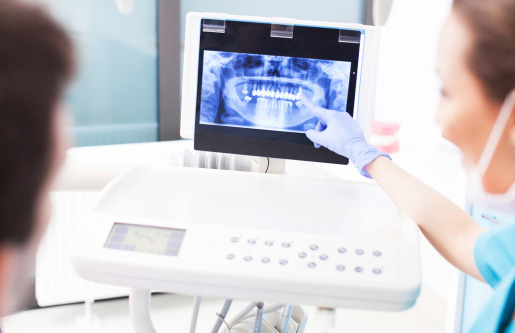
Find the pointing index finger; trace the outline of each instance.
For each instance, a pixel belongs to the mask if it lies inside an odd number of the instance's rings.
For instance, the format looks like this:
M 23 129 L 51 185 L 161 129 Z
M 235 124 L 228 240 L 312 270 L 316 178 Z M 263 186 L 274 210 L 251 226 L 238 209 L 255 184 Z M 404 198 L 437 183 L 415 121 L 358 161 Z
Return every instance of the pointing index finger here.
M 322 125 L 326 126 L 329 120 L 333 115 L 335 111 L 330 110 L 317 106 L 310 100 L 305 96 L 301 93 L 300 99 L 302 103 L 306 106 L 306 108 L 318 118 L 322 124 Z

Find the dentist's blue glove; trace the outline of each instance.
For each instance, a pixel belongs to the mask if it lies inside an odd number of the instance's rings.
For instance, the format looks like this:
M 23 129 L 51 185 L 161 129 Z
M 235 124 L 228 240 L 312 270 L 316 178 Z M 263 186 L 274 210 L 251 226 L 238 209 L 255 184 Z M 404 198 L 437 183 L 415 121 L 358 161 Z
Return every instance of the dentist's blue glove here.
M 371 178 L 369 174 L 364 168 L 370 163 L 380 156 L 385 156 L 390 159 L 388 154 L 383 153 L 376 148 L 372 146 L 366 141 L 362 130 L 356 121 L 346 112 L 341 112 L 325 109 L 315 105 L 308 99 L 301 94 L 301 100 L 308 110 L 310 111 L 319 119 L 317 124 L 315 130 L 309 130 L 305 133 L 309 139 L 314 142 L 316 148 L 323 146 L 338 154 L 348 158 L 363 176 Z

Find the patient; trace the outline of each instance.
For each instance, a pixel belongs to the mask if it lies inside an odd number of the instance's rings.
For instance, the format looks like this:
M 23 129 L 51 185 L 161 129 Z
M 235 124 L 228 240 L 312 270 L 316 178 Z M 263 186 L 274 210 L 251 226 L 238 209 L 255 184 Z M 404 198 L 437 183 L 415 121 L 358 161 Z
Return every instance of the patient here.
M 49 192 L 57 172 L 64 158 L 67 141 L 64 131 L 60 99 L 73 73 L 74 66 L 72 42 L 64 30 L 52 20 L 46 12 L 38 7 L 13 0 L 0 0 L 0 316 L 8 311 L 16 308 L 18 302 L 24 295 L 20 282 L 26 280 L 27 273 L 33 266 L 36 249 L 49 220 L 50 212 Z

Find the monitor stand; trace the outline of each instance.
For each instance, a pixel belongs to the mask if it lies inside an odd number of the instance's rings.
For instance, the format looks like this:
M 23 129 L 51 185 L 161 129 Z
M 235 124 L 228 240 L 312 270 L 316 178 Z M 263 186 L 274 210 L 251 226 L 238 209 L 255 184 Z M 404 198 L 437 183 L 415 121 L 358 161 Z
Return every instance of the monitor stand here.
M 285 174 L 285 166 L 286 160 L 282 159 L 271 158 L 263 157 L 253 157 L 252 169 L 250 170 L 253 172 L 265 173 L 274 174 Z

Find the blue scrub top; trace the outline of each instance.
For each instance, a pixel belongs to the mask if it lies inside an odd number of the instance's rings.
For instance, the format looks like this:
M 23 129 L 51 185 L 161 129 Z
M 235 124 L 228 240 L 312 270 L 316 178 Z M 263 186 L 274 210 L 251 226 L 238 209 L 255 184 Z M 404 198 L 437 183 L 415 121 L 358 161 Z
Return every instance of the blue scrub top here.
M 509 224 L 497 227 L 483 233 L 476 242 L 474 252 L 476 264 L 481 274 L 485 280 L 494 290 L 494 295 L 481 314 L 472 328 L 471 332 L 496 332 L 515 333 L 515 323 L 511 320 L 515 309 L 515 224 L 511 223 Z

